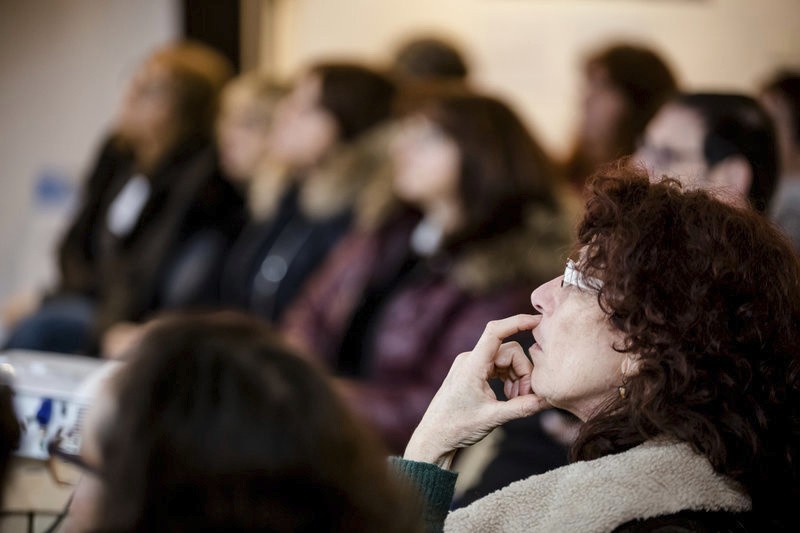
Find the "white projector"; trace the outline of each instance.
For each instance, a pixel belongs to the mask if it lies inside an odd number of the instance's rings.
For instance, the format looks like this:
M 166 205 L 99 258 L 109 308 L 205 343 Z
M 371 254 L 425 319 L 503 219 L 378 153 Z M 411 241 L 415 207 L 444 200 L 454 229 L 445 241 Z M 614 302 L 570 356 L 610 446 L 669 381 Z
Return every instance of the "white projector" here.
M 23 432 L 16 455 L 38 459 L 48 458 L 47 445 L 59 432 L 62 439 L 62 447 L 77 453 L 80 443 L 80 431 L 83 419 L 96 394 L 101 383 L 119 363 L 111 361 L 80 356 L 29 351 L 13 350 L 0 353 L 0 373 L 14 389 L 14 405 Z

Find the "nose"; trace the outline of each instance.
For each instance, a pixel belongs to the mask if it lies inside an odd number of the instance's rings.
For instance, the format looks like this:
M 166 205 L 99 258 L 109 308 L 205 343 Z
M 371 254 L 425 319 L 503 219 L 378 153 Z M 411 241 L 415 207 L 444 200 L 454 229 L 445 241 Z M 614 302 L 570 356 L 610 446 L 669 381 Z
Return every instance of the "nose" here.
M 542 314 L 547 314 L 552 312 L 555 304 L 555 290 L 560 287 L 563 275 L 555 278 L 541 285 L 532 292 L 531 297 L 531 302 L 534 308 Z

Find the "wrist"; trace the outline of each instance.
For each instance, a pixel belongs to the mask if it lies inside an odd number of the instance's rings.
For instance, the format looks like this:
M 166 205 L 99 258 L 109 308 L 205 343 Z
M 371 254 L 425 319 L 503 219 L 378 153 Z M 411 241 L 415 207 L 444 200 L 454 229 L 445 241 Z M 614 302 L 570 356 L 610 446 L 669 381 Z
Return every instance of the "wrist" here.
M 412 461 L 430 463 L 447 470 L 451 466 L 453 458 L 455 454 L 455 450 L 438 447 L 426 439 L 418 437 L 416 433 L 410 440 L 405 450 L 403 458 Z

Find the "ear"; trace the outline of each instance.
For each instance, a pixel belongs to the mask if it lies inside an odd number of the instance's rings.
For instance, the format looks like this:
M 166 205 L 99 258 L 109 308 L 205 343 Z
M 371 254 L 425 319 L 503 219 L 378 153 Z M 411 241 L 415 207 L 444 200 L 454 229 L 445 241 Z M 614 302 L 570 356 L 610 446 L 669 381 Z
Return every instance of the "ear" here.
M 709 181 L 713 184 L 713 188 L 718 189 L 725 195 L 735 196 L 737 200 L 741 201 L 747 198 L 751 187 L 753 174 L 749 163 L 743 156 L 735 155 L 726 158 L 718 163 L 710 170 L 709 177 Z
M 632 354 L 628 354 L 623 360 L 621 366 L 621 371 L 622 375 L 626 377 L 630 377 L 638 374 L 640 365 L 640 360 L 638 356 Z

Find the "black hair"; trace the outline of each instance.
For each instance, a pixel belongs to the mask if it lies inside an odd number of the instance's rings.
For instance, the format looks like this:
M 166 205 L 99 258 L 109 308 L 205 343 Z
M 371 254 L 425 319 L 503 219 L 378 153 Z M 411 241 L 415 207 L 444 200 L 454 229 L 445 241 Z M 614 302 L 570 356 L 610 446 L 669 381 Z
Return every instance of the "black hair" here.
M 757 101 L 747 95 L 727 93 L 686 93 L 675 97 L 674 103 L 692 110 L 699 115 L 704 125 L 705 131 L 703 154 L 709 168 L 732 156 L 740 156 L 746 159 L 752 169 L 752 181 L 748 195 L 751 204 L 755 209 L 764 212 L 775 189 L 778 173 L 778 158 L 776 141 L 772 121 Z

